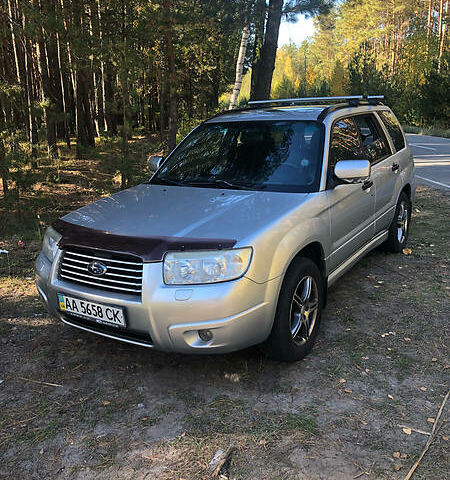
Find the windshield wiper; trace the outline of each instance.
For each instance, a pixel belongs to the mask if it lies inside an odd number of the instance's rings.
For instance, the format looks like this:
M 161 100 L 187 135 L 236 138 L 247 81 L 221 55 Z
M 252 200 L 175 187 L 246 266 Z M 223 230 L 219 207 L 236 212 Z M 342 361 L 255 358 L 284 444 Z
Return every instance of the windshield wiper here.
M 151 179 L 148 183 L 154 184 L 167 185 L 180 186 L 186 184 L 183 182 L 179 182 L 172 180 L 164 178 L 156 178 L 155 179 Z
M 183 184 L 191 186 L 210 186 L 214 188 L 223 188 L 241 190 L 254 190 L 254 188 L 248 187 L 244 185 L 238 184 L 234 184 L 226 180 L 220 179 L 213 179 L 206 181 L 200 181 L 184 182 Z

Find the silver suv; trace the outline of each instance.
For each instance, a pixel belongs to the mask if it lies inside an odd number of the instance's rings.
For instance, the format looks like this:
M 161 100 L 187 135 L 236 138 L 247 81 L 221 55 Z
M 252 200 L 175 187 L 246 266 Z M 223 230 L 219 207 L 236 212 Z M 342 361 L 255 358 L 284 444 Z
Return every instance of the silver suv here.
M 69 325 L 110 338 L 167 351 L 191 353 L 227 352 L 259 344 L 272 359 L 297 361 L 309 352 L 317 335 L 328 288 L 367 252 L 383 243 L 388 250 L 399 253 L 407 242 L 415 180 L 412 154 L 396 117 L 378 98 L 357 96 L 254 102 L 247 108 L 216 115 L 193 130 L 166 159 L 151 158 L 157 169 L 149 181 L 86 206 L 67 215 L 48 228 L 36 266 L 38 291 L 50 313 Z

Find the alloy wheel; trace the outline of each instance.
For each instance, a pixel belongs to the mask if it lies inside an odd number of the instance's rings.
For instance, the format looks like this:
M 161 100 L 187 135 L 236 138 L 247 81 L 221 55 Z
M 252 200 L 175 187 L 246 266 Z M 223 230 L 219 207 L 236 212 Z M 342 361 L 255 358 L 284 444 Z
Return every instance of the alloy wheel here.
M 397 238 L 399 243 L 402 244 L 405 240 L 408 228 L 408 207 L 405 201 L 400 202 L 400 206 L 397 218 Z
M 295 343 L 299 345 L 305 344 L 310 337 L 314 329 L 319 310 L 318 288 L 316 282 L 312 276 L 305 276 L 299 281 L 292 297 L 290 309 L 290 329 L 292 338 Z

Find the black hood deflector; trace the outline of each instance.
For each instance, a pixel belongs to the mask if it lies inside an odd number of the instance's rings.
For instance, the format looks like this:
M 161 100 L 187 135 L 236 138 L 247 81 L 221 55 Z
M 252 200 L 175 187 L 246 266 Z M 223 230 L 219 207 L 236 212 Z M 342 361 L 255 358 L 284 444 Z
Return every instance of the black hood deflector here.
M 124 253 L 138 257 L 144 262 L 157 262 L 162 261 L 165 253 L 169 251 L 210 250 L 226 249 L 231 248 L 236 244 L 236 240 L 228 239 L 191 238 L 175 237 L 140 237 L 120 235 L 97 230 L 64 221 L 59 219 L 52 226 L 62 237 L 58 244 L 59 248 L 64 248 L 68 246 L 75 246 L 84 247 L 120 253 Z

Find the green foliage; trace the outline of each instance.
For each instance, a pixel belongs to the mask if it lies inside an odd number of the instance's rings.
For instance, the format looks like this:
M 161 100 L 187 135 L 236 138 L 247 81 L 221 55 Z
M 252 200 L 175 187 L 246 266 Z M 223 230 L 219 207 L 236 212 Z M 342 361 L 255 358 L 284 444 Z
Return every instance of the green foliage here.
M 440 69 L 438 64 L 425 74 L 425 80 L 420 89 L 420 97 L 422 108 L 422 113 L 426 124 L 437 127 L 441 126 L 448 129 L 450 125 L 450 106 L 449 102 L 450 82 L 450 53 L 442 58 Z
M 280 48 L 277 55 L 271 93 L 272 97 L 313 96 L 355 94 L 383 94 L 385 99 L 404 123 L 420 126 L 433 125 L 448 129 L 450 105 L 449 57 L 446 40 L 440 41 L 439 21 L 446 22 L 445 16 L 440 16 L 438 6 L 434 5 L 430 25 L 427 24 L 428 12 L 428 3 L 417 0 L 399 0 L 394 3 L 381 0 L 346 0 L 337 3 L 332 10 L 315 18 L 315 34 L 300 46 L 291 45 Z

